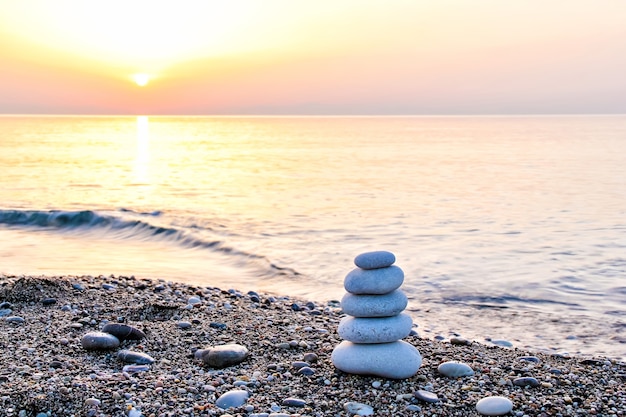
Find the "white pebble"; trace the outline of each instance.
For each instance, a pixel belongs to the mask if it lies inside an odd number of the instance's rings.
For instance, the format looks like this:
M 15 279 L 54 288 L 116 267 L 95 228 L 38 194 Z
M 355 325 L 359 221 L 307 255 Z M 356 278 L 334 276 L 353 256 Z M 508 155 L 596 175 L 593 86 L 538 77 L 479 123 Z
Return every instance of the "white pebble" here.
M 100 406 L 101 402 L 99 399 L 93 398 L 87 398 L 89 399 L 85 400 L 85 405 L 89 407 L 96 407 Z
M 345 410 L 351 415 L 355 415 L 364 416 L 373 415 L 374 411 L 372 407 L 366 404 L 359 403 L 355 402 L 346 402 L 343 406 L 344 410 Z
M 194 306 L 192 305 L 200 304 L 201 302 L 201 300 L 197 297 L 190 297 L 187 302 L 189 303 L 187 304 Z
M 130 410 L 129 411 L 127 416 L 130 417 L 142 417 L 142 412 L 134 408 L 133 408 Z
M 215 405 L 222 409 L 227 409 L 231 407 L 239 407 L 245 404 L 249 396 L 248 392 L 243 390 L 232 390 L 223 394 L 216 400 Z
M 448 377 L 454 377 L 469 376 L 474 374 L 474 372 L 470 366 L 464 363 L 453 361 L 449 361 L 443 363 L 438 366 L 438 372 Z
M 476 409 L 480 414 L 488 416 L 498 416 L 508 414 L 512 410 L 513 406 L 512 402 L 507 398 L 499 396 L 492 396 L 481 399 L 476 405 Z

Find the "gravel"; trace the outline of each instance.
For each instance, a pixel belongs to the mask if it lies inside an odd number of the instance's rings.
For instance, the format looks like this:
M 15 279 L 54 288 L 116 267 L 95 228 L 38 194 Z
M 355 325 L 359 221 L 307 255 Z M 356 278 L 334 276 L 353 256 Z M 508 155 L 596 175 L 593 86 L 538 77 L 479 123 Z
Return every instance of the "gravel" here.
M 0 275 L 0 304 L 23 322 L 0 317 L 0 416 L 127 416 L 140 417 L 253 415 L 346 416 L 346 404 L 354 403 L 372 407 L 376 416 L 477 416 L 476 403 L 487 396 L 504 396 L 513 403 L 512 416 L 626 416 L 626 363 L 600 357 L 573 357 L 481 344 L 463 339 L 463 344 L 421 339 L 416 334 L 403 339 L 417 347 L 424 360 L 416 376 L 400 381 L 346 374 L 336 369 L 329 358 L 334 347 L 341 342 L 336 329 L 343 315 L 337 301 L 320 302 L 275 295 L 253 293 L 122 276 L 42 277 Z M 96 351 L 83 349 L 80 338 L 87 332 L 101 331 L 108 323 L 127 324 L 146 334 L 145 339 L 123 341 L 118 349 Z M 224 344 L 240 344 L 250 351 L 243 363 L 222 369 L 211 369 L 194 355 L 196 350 Z M 440 374 L 436 368 L 447 360 L 468 364 L 476 373 L 453 379 Z M 249 395 L 243 405 L 225 410 L 216 405 L 217 398 L 233 390 L 246 390 Z M 155 363 L 133 368 L 116 356 L 123 349 L 149 355 Z M 422 398 L 438 398 L 434 403 Z

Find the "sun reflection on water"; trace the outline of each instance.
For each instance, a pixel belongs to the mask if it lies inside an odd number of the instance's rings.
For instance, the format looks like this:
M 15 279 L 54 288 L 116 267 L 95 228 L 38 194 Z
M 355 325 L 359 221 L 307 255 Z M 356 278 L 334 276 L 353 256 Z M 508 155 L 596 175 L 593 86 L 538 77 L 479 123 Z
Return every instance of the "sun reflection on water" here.
M 138 185 L 146 185 L 150 184 L 150 151 L 149 119 L 148 116 L 137 116 L 136 122 L 137 124 L 137 151 L 134 163 L 134 182 Z

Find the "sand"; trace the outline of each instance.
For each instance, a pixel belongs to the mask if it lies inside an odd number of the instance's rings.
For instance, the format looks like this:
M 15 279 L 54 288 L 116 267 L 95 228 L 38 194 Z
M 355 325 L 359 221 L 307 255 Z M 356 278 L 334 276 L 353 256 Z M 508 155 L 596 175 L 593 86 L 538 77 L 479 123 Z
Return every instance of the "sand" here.
M 333 348 L 341 341 L 335 330 L 343 314 L 337 301 L 324 303 L 287 297 L 124 277 L 37 277 L 0 275 L 0 356 L 0 416 L 250 416 L 259 415 L 346 416 L 345 403 L 356 402 L 373 406 L 375 416 L 476 416 L 476 402 L 488 396 L 504 396 L 513 402 L 511 415 L 524 416 L 626 416 L 626 364 L 599 357 L 572 357 L 485 345 L 474 342 L 456 344 L 410 336 L 403 339 L 419 348 L 424 361 L 416 376 L 403 380 L 345 374 L 337 370 L 329 359 Z M 119 349 L 92 352 L 82 348 L 81 339 L 86 332 L 99 330 L 108 322 L 125 323 L 142 330 L 148 337 L 140 341 L 124 341 Z M 193 356 L 197 349 L 230 343 L 244 345 L 251 353 L 243 363 L 222 369 L 211 369 Z M 126 371 L 116 353 L 121 348 L 149 354 L 156 360 L 145 372 Z M 463 362 L 474 368 L 475 375 L 451 379 L 438 373 L 438 364 L 451 360 Z M 214 404 L 221 395 L 235 389 L 248 391 L 249 399 L 239 407 L 222 410 Z M 437 403 L 424 402 L 413 395 L 418 390 L 432 391 L 439 398 Z M 515 386 L 519 377 L 535 377 L 538 386 Z M 299 373 L 298 368 L 307 357 L 313 375 Z M 196 305 L 188 304 L 191 296 L 201 300 Z

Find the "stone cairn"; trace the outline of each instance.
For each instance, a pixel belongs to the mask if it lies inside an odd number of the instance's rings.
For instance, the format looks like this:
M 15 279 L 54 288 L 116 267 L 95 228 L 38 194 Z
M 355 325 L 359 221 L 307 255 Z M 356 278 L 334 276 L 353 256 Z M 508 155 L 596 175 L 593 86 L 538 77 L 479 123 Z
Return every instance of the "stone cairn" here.
M 371 375 L 394 379 L 404 379 L 415 375 L 421 364 L 422 360 L 420 353 L 414 346 L 400 339 L 409 335 L 412 329 L 412 318 L 402 311 L 407 307 L 408 300 L 403 291 L 399 289 L 404 279 L 404 272 L 398 267 L 393 265 L 396 259 L 394 254 L 386 251 L 365 252 L 357 256 L 354 261 L 357 267 L 347 274 L 344 281 L 344 287 L 347 292 L 341 300 L 342 311 L 348 315 L 342 319 L 338 327 L 338 332 L 343 341 L 333 349 L 331 357 L 333 363 L 339 370 L 352 374 Z

